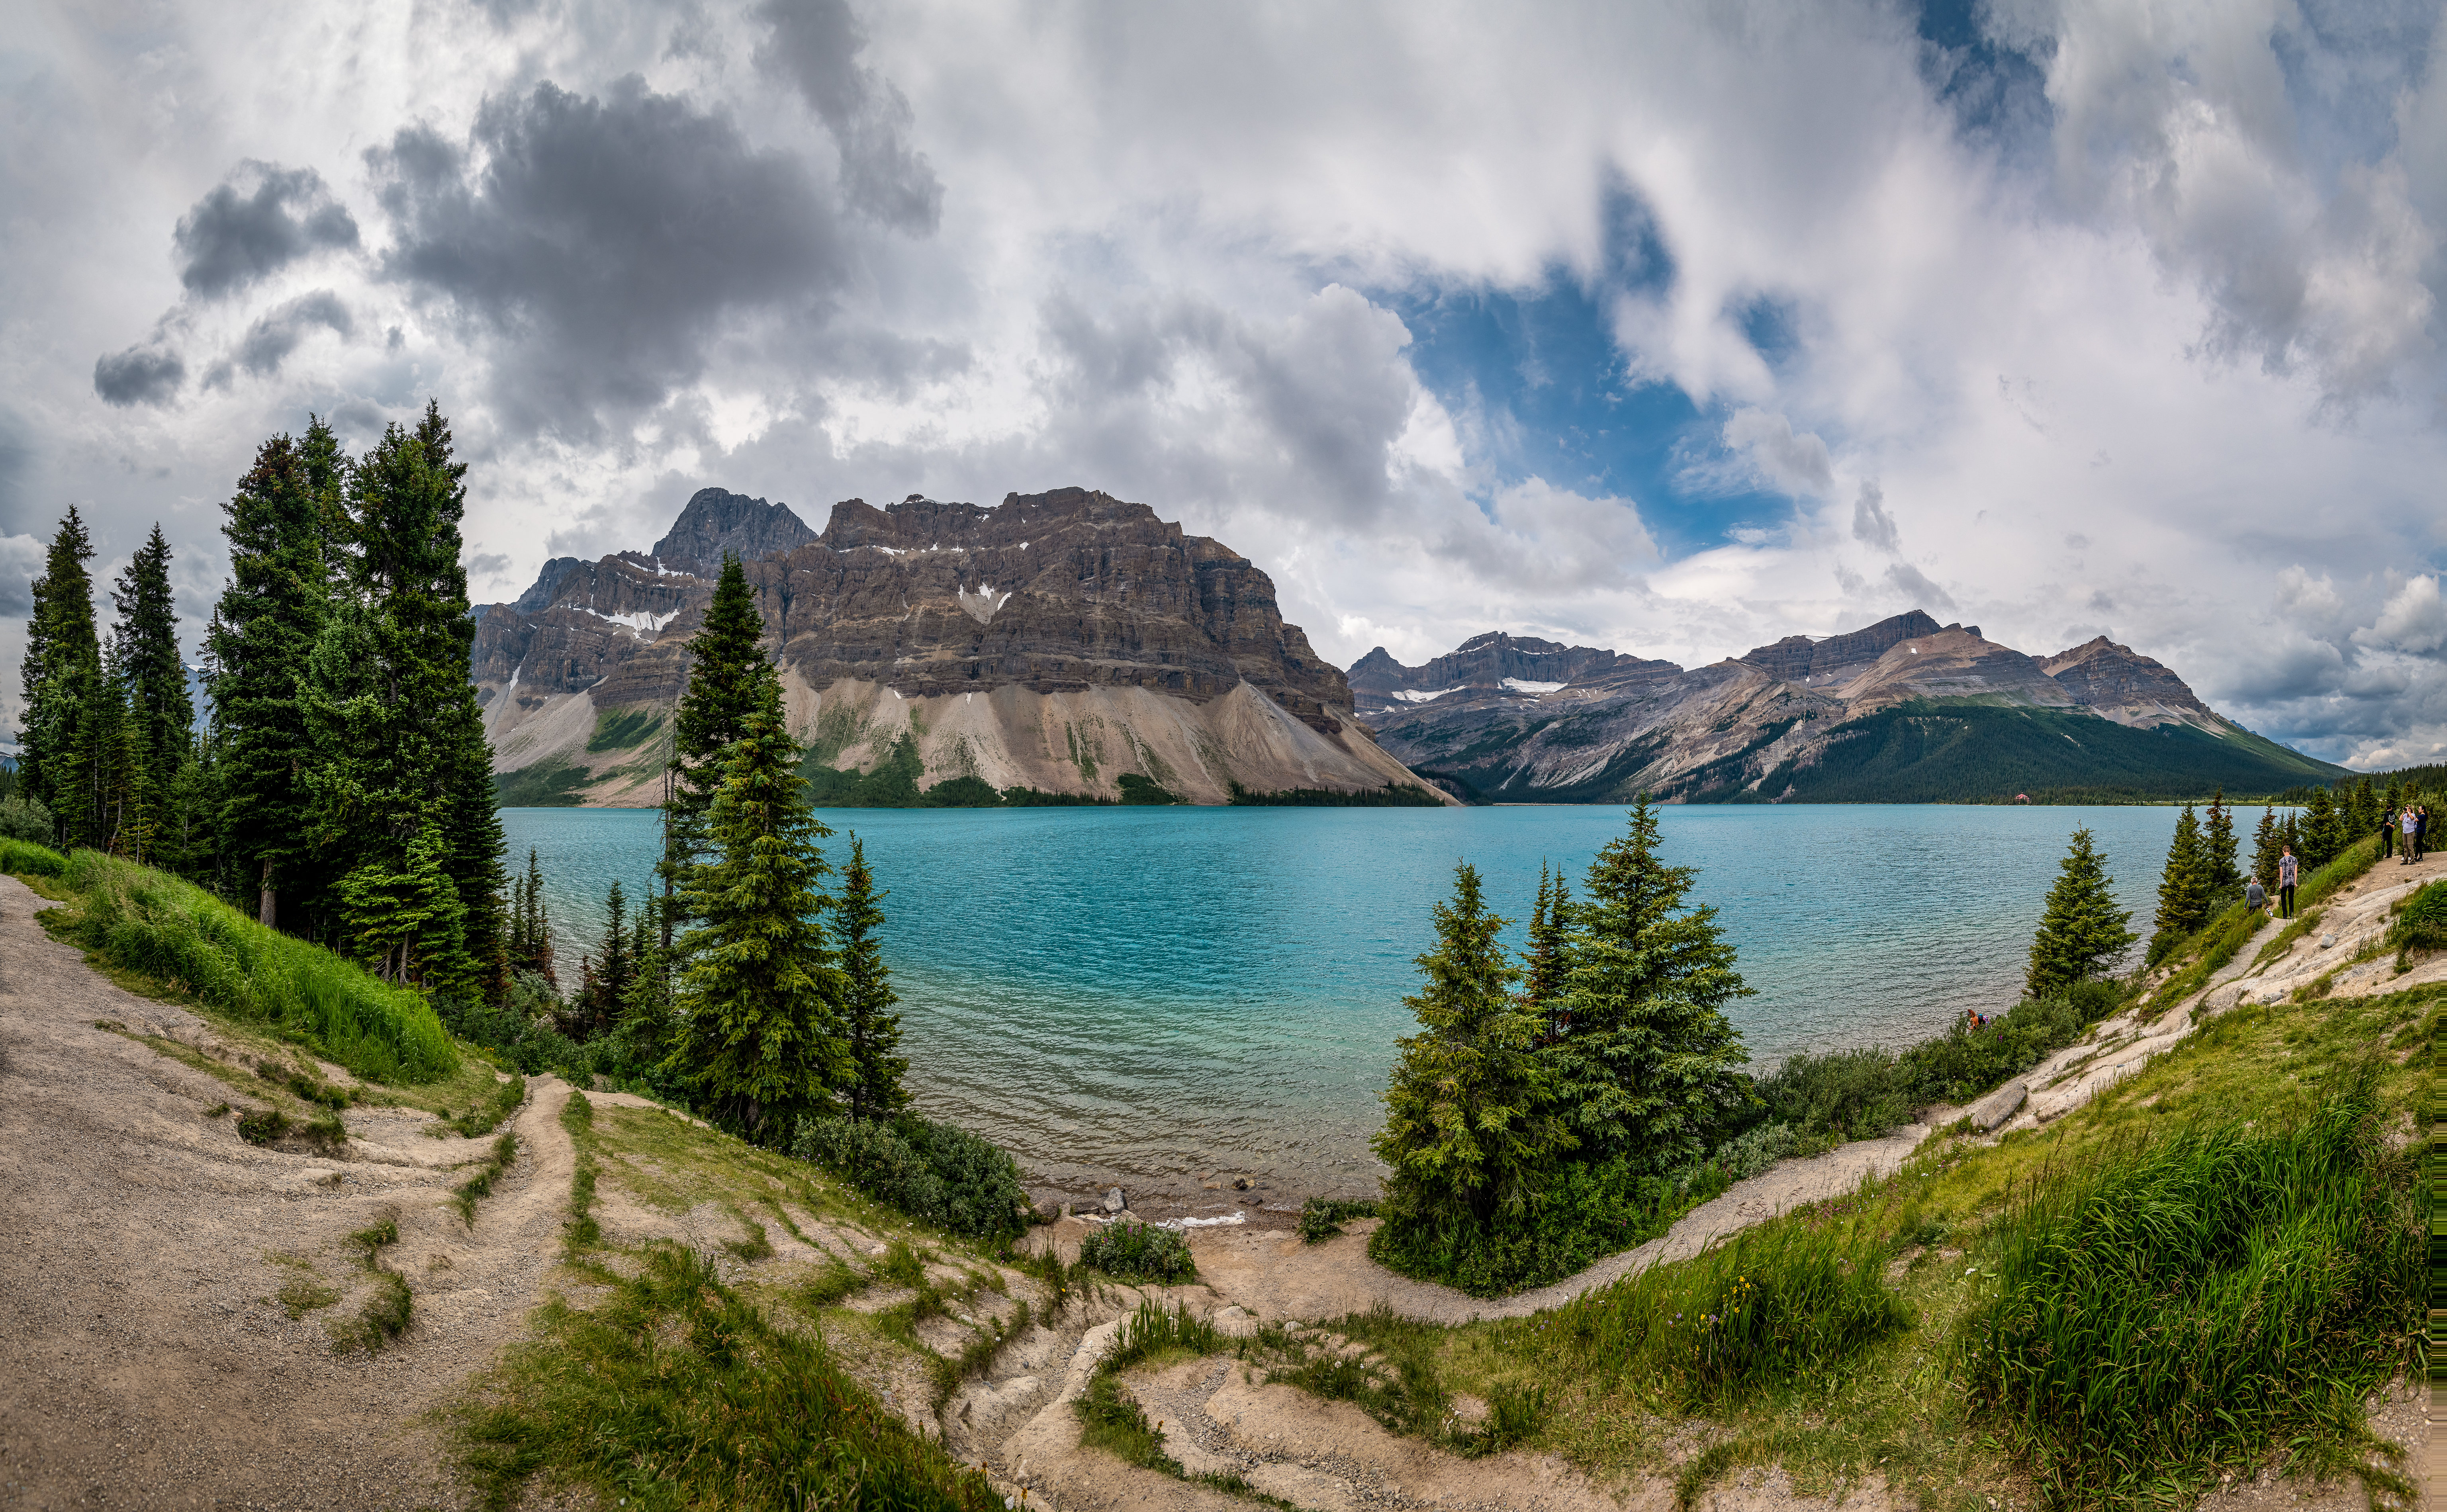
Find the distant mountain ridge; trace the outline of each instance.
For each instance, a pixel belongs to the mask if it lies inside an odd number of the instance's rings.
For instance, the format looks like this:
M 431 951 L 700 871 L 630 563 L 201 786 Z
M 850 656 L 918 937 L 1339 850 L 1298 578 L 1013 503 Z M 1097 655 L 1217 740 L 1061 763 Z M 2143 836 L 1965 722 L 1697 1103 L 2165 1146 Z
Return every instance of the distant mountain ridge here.
M 1500 802 L 1622 802 L 1641 792 L 1692 802 L 1981 801 L 2039 789 L 2117 789 L 2141 795 L 2272 791 L 2342 775 L 2344 770 L 2273 743 L 2215 713 L 2162 663 L 2101 637 L 2041 659 L 1982 637 L 1979 626 L 1943 625 L 1918 609 L 1840 635 L 1793 635 L 1702 669 L 1497 633 L 1478 635 L 1419 668 L 1406 667 L 1376 647 L 1350 669 L 1356 710 L 1389 754 L 1470 796 Z
M 473 661 L 505 802 L 659 803 L 670 711 L 685 687 L 687 640 L 699 629 L 725 556 L 739 556 L 766 623 L 792 727 L 818 766 L 870 773 L 890 761 L 923 789 L 958 778 L 1067 796 L 1115 798 L 1131 776 L 1193 802 L 1225 803 L 1234 789 L 1358 794 L 1419 783 L 1355 721 L 1347 680 L 1280 616 L 1272 579 L 1236 551 L 1159 520 L 1151 508 L 1077 487 L 1007 498 L 994 507 L 913 497 L 884 508 L 844 500 L 818 534 L 785 505 L 709 487 L 694 493 L 653 552 L 553 560 L 517 602 L 480 611 Z

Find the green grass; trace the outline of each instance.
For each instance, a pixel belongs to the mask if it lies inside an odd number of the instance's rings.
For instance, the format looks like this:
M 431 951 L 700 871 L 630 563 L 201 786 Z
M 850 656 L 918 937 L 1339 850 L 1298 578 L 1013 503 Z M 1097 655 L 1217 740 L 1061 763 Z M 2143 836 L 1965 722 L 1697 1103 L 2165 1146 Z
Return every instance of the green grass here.
M 461 1113 L 449 1117 L 444 1121 L 463 1138 L 479 1138 L 490 1133 L 524 1103 L 526 1085 L 523 1077 L 513 1075 L 506 1080 L 493 1082 L 489 1096 Z M 582 1094 L 572 1093 L 574 1099 Z
M 1080 1264 L 1123 1281 L 1185 1284 L 1196 1278 L 1196 1268 L 1186 1237 L 1178 1230 L 1161 1228 L 1146 1223 L 1122 1220 L 1103 1226 L 1081 1240 L 1079 1255 Z
M 1912 1324 L 1912 1311 L 1885 1281 L 1887 1244 L 1872 1225 L 1851 1223 L 1822 1226 L 1777 1225 L 1748 1229 L 1684 1264 L 1651 1267 L 1513 1330 L 1504 1337 L 1518 1354 L 1542 1364 L 1546 1374 L 1572 1373 L 1614 1387 L 1629 1385 L 1650 1393 L 1659 1405 L 1683 1409 L 1738 1398 L 1762 1387 L 1808 1378 L 1824 1379 L 1847 1367 L 1868 1348 Z
M 645 708 L 601 711 L 585 748 L 593 755 L 637 747 L 661 729 L 664 718 L 659 710 Z
M 2414 1361 L 2407 1323 L 2423 1295 L 2422 1246 L 2408 1152 L 2388 1149 L 2380 1126 L 2376 1064 L 2367 1060 L 2339 1081 L 2312 1113 L 2273 1125 L 2232 1124 L 2135 1133 L 2077 1167 L 2043 1171 L 2005 1219 L 1997 1242 L 1997 1289 L 1962 1330 L 1973 1389 L 2055 1501 L 2077 1505 L 2155 1505 L 2192 1495 L 2223 1469 L 2247 1469 L 2275 1442 L 2344 1467 L 2370 1441 L 2360 1426 L 2363 1398 Z
M 321 1054 L 367 1081 L 422 1083 L 450 1076 L 461 1060 L 428 1004 L 414 992 L 390 986 L 319 946 L 268 929 L 183 879 L 85 849 L 71 855 L 59 881 L 73 900 L 59 929 L 105 961 L 139 973 L 229 1016 L 297 1034 Z
M 332 1328 L 333 1344 L 344 1352 L 353 1350 L 372 1354 L 406 1332 L 413 1317 L 413 1294 L 405 1277 L 391 1270 L 375 1268 L 372 1290 L 355 1318 Z
M 21 876 L 60 877 L 66 869 L 67 860 L 58 853 L 34 842 L 11 838 L 0 838 L 0 872 Z
M 1375 1217 L 1379 1206 L 1375 1200 L 1310 1198 L 1303 1204 L 1297 1229 L 1305 1244 L 1316 1244 L 1342 1232 L 1342 1221 L 1352 1219 Z
M 845 1507 L 996 1512 L 1001 1503 L 982 1476 L 951 1463 L 937 1446 L 916 1435 L 839 1368 L 819 1337 L 779 1328 L 723 1282 L 711 1257 L 661 1242 L 645 1248 L 634 1276 L 598 1273 L 610 1295 L 591 1311 L 550 1301 L 540 1315 L 540 1337 L 511 1350 L 479 1399 L 459 1409 L 465 1467 L 489 1508 L 515 1505 L 538 1476 L 591 1489 L 598 1503 L 653 1512 L 703 1507 Z
M 596 780 L 590 771 L 556 754 L 517 771 L 495 774 L 492 780 L 496 807 L 579 806 L 582 803 L 584 789 Z
M 490 1194 L 494 1182 L 508 1167 L 516 1158 L 518 1143 L 516 1134 L 504 1132 L 496 1139 L 492 1147 L 474 1174 L 453 1189 L 453 1198 L 465 1223 L 472 1230 L 477 1201 Z
M 582 1091 L 572 1090 L 560 1115 L 561 1125 L 572 1140 L 576 1154 L 572 1178 L 571 1216 L 565 1226 L 565 1250 L 572 1258 L 601 1242 L 600 1223 L 592 1216 L 598 1168 L 593 1135 L 593 1106 Z

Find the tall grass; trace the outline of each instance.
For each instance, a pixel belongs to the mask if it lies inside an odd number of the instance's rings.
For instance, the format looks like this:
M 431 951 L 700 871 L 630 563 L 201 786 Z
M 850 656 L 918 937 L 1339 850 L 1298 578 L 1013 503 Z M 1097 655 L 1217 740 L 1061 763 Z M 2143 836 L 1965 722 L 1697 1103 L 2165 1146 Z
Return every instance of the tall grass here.
M 2364 1061 L 2311 1114 L 2282 1127 L 2205 1126 L 2126 1143 L 2077 1170 L 2044 1171 L 2001 1221 L 1996 1295 L 1968 1317 L 1963 1340 L 1976 1401 L 2005 1424 L 2050 1494 L 2064 1503 L 2134 1504 L 2182 1499 L 2221 1465 L 2247 1465 L 2279 1442 L 2309 1448 L 2339 1464 L 2362 1438 L 2362 1400 L 2406 1363 L 2419 1311 L 2422 1241 L 2412 1195 L 2412 1157 L 2387 1149 L 2379 1123 L 2376 1063 Z
M 107 960 L 188 992 L 221 1012 L 298 1031 L 325 1055 L 365 1080 L 418 1083 L 439 1079 L 458 1069 L 458 1056 L 429 1005 L 416 992 L 389 985 L 325 949 L 262 926 L 188 881 L 88 849 L 68 857 L 61 883 L 83 897 L 77 936 Z
M 724 1285 L 711 1256 L 658 1242 L 646 1249 L 642 1267 L 591 1312 L 547 1303 L 540 1340 L 512 1350 L 484 1401 L 461 1411 L 467 1466 L 490 1507 L 516 1505 L 528 1480 L 539 1473 L 593 1489 L 598 1503 L 651 1511 L 702 1507 L 842 1507 L 989 1512 L 1001 1504 L 982 1476 L 955 1465 L 839 1369 L 818 1336 L 778 1327 Z
M 1911 1311 L 1885 1281 L 1886 1244 L 1873 1226 L 1858 1221 L 1814 1227 L 1796 1221 L 1750 1229 L 1685 1262 L 1654 1266 L 1546 1314 L 1501 1326 L 1497 1338 L 1507 1351 L 1539 1361 L 1550 1375 L 1578 1376 L 1658 1398 L 1666 1405 L 1689 1409 L 1737 1398 L 1757 1388 L 1835 1370 L 1864 1349 L 1911 1324 Z
M 23 876 L 59 877 L 66 867 L 66 858 L 41 844 L 11 837 L 0 837 L 0 873 Z

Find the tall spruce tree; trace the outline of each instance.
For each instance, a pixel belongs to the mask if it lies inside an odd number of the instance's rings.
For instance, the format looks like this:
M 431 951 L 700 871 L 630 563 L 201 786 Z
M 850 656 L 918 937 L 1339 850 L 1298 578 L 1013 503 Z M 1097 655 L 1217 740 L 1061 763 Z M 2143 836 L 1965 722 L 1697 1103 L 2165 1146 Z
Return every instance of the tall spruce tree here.
M 1623 1156 L 1645 1169 L 1663 1171 L 1697 1156 L 1724 1118 L 1744 1101 L 1739 1068 L 1748 1057 L 1723 1009 L 1736 998 L 1752 994 L 1736 968 L 1736 951 L 1721 938 L 1713 908 L 1684 903 L 1697 870 L 1666 865 L 1658 854 L 1658 812 L 1643 794 L 1629 813 L 1626 832 L 1604 846 L 1588 869 L 1580 898 L 1572 904 L 1561 1010 L 1569 1027 L 1548 1049 L 1568 1127 L 1589 1159 Z
M 2210 897 L 2211 864 L 2194 808 L 2187 803 L 2178 818 L 2163 869 L 2154 921 L 2156 935 L 2150 953 L 2153 964 L 2184 937 L 2197 931 L 2207 919 Z
M 606 924 L 597 951 L 580 963 L 584 985 L 574 1001 L 574 1036 L 586 1041 L 607 1032 L 617 1021 L 633 987 L 636 967 L 627 899 L 623 885 L 616 879 L 610 884 L 606 898 Z
M 328 496 L 313 459 L 337 453 L 328 426 L 316 418 L 302 448 L 285 433 L 265 442 L 225 509 L 231 572 L 206 633 L 209 695 L 218 747 L 217 782 L 218 859 L 238 883 L 256 891 L 258 919 L 269 926 L 282 923 L 279 898 L 284 887 L 320 891 L 320 878 L 308 879 L 313 858 L 306 775 L 316 757 L 299 693 L 309 659 L 330 612 L 332 590 L 326 538 L 336 498 Z M 303 929 L 302 913 L 290 923 Z
M 2103 857 L 2096 850 L 2092 832 L 2085 827 L 2075 830 L 2035 936 L 2026 974 L 2026 990 L 2033 998 L 2052 996 L 2074 983 L 2104 975 L 2135 939 L 2129 927 L 2130 912 L 2116 909 Z
M 376 853 L 345 875 L 338 885 L 344 929 L 356 955 L 384 979 L 428 992 L 452 991 L 464 983 L 472 967 L 465 959 L 461 899 L 446 870 L 446 847 L 437 822 L 427 820 L 393 866 L 387 856 Z
M 1524 1004 L 1541 1023 L 1541 1043 L 1550 1043 L 1560 1038 L 1568 1027 L 1567 1013 L 1563 1004 L 1570 904 L 1566 880 L 1542 861 L 1541 877 L 1530 920 L 1523 989 Z
M 2343 839 L 2350 845 L 2376 833 L 2378 813 L 2376 798 L 2370 778 L 2365 777 L 2346 790 L 2342 825 Z
M 2273 891 L 2276 885 L 2281 838 L 2273 808 L 2266 807 L 2255 833 L 2251 875 L 2267 890 Z
M 314 841 L 329 870 L 344 875 L 365 867 L 404 876 L 408 851 L 430 823 L 437 860 L 457 895 L 464 947 L 419 981 L 428 990 L 499 997 L 506 960 L 501 828 L 493 804 L 489 758 L 468 668 L 473 631 L 460 555 L 464 465 L 450 462 L 447 428 L 431 406 L 417 431 L 392 425 L 349 474 L 349 549 L 332 614 L 309 663 L 316 765 L 311 776 Z
M 2225 897 L 2240 888 L 2243 878 L 2238 866 L 2238 847 L 2233 826 L 2232 810 L 2224 803 L 2222 784 L 2215 791 L 2206 815 L 2203 829 L 2203 853 L 2209 876 L 2209 885 L 2212 899 Z
M 33 604 L 21 668 L 23 708 L 18 791 L 49 806 L 60 825 L 59 842 L 82 841 L 82 834 L 70 836 L 68 813 L 78 787 L 67 770 L 66 754 L 79 746 L 79 721 L 96 695 L 91 684 L 101 677 L 101 651 L 96 628 L 91 578 L 85 565 L 95 552 L 79 512 L 72 504 L 62 520 L 47 551 L 44 574 L 30 585 Z
M 524 873 L 515 881 L 510 929 L 509 964 L 512 971 L 538 973 L 558 989 L 548 906 L 545 900 L 538 849 L 532 846 Z
M 1372 1146 L 1388 1167 L 1384 1204 L 1393 1246 L 1409 1247 L 1429 1237 L 1518 1217 L 1574 1139 L 1555 1114 L 1554 1068 L 1536 1048 L 1543 1023 L 1511 991 L 1522 975 L 1499 943 L 1507 920 L 1488 911 L 1475 868 L 1457 865 L 1452 898 L 1434 906 L 1435 947 L 1416 958 L 1422 989 L 1405 999 L 1422 1031 L 1401 1039 L 1385 1094 L 1388 1119 Z
M 687 685 L 674 711 L 671 781 L 664 817 L 666 853 L 658 867 L 673 925 L 688 913 L 689 870 L 705 860 L 711 847 L 710 818 L 714 796 L 724 780 L 727 754 L 759 707 L 760 689 L 772 671 L 761 646 L 764 626 L 742 566 L 735 557 L 727 556 L 703 624 L 687 647 L 690 662 Z
M 2298 853 L 2305 872 L 2325 863 L 2343 849 L 2341 829 L 2336 805 L 2329 789 L 2324 786 L 2315 786 L 2301 827 Z
M 118 616 L 112 638 L 113 659 L 126 690 L 130 709 L 142 731 L 142 756 L 151 781 L 165 789 L 189 756 L 193 742 L 194 708 L 178 637 L 175 601 L 169 576 L 171 554 L 158 522 L 115 584 L 113 597 Z
M 753 689 L 743 734 L 731 744 L 709 818 L 708 839 L 716 859 L 691 871 L 685 899 L 691 917 L 702 922 L 680 941 L 688 962 L 680 977 L 676 1042 L 665 1068 L 689 1088 L 698 1110 L 752 1140 L 768 1143 L 787 1138 L 798 1117 L 831 1112 L 849 1072 L 843 1025 L 844 981 L 819 918 L 832 901 L 821 889 L 826 866 L 816 842 L 830 832 L 813 818 L 797 767 L 801 751 L 785 730 L 777 681 L 768 666 Z
M 895 1053 L 900 1040 L 900 1015 L 892 1010 L 897 1001 L 882 954 L 879 932 L 885 919 L 880 904 L 886 894 L 875 887 L 872 872 L 863 859 L 863 842 L 853 834 L 850 856 L 842 872 L 842 886 L 836 912 L 836 934 L 844 982 L 844 1034 L 850 1071 L 844 1093 L 850 1117 L 870 1121 L 887 1118 L 909 1101 L 901 1082 L 908 1062 Z

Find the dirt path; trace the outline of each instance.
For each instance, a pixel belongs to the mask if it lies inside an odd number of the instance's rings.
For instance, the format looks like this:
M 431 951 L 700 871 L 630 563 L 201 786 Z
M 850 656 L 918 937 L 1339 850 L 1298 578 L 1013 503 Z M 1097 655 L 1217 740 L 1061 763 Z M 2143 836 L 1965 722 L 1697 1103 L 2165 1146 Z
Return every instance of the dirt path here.
M 457 1505 L 448 1452 L 433 1426 L 418 1421 L 522 1331 L 557 1253 L 573 1154 L 556 1118 L 566 1088 L 541 1081 L 512 1125 L 522 1152 L 465 1225 L 447 1194 L 492 1142 L 428 1138 L 432 1116 L 408 1109 L 352 1108 L 345 1115 L 352 1139 L 336 1158 L 300 1147 L 255 1148 L 207 1108 L 237 1098 L 224 1083 L 128 1036 L 153 1035 L 243 1056 L 196 1015 L 117 989 L 33 921 L 43 902 L 15 879 L 0 877 L 0 1507 L 393 1507 Z M 373 1356 L 336 1352 L 327 1325 L 354 1315 L 375 1284 L 345 1237 L 394 1214 L 401 1237 L 381 1257 L 409 1280 L 415 1314 L 408 1333 Z M 277 1298 L 284 1287 L 336 1291 L 338 1300 L 294 1317 Z

